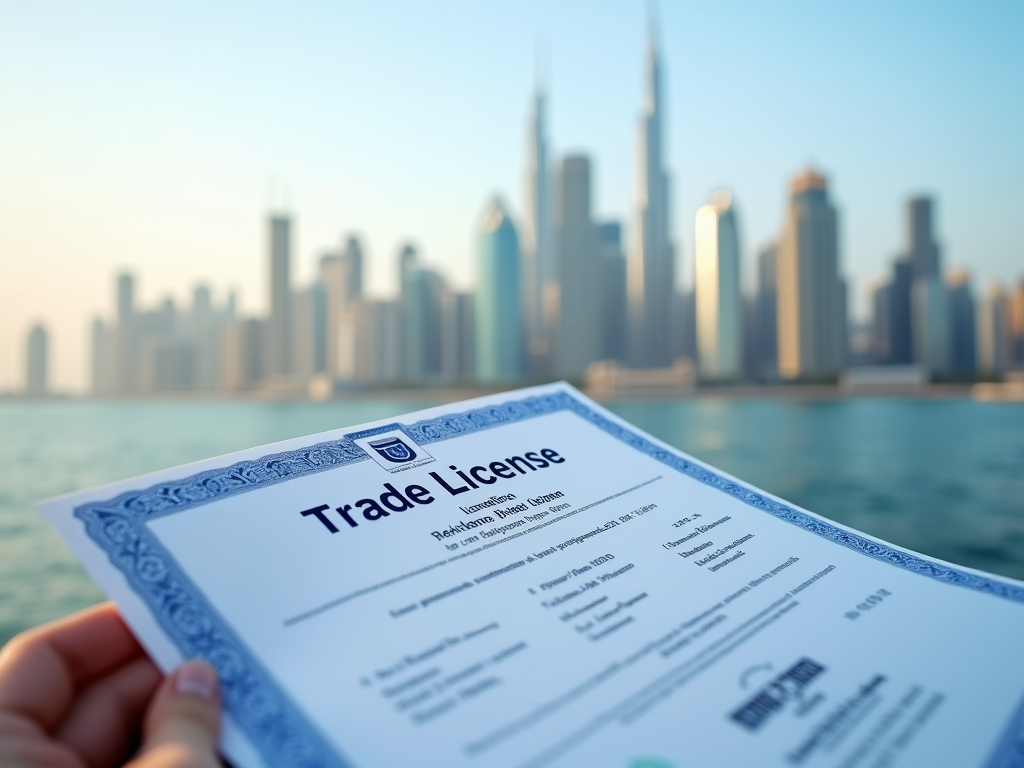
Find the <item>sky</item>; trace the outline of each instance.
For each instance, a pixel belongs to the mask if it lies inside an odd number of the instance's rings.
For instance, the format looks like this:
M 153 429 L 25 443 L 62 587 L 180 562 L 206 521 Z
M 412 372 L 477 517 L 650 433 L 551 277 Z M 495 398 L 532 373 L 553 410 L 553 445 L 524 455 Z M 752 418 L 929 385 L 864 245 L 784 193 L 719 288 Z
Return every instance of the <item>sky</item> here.
M 282 203 L 295 215 L 294 275 L 299 286 L 312 279 L 318 257 L 353 231 L 364 239 L 371 293 L 393 293 L 396 249 L 408 239 L 458 287 L 473 287 L 477 223 L 491 194 L 502 194 L 516 217 L 522 210 L 530 94 L 540 78 L 549 93 L 552 156 L 584 151 L 594 162 L 596 215 L 631 227 L 635 209 L 636 137 L 643 95 L 643 57 L 650 27 L 647 3 L 604 0 L 485 2 L 92 2 L 0 2 L 0 391 L 22 386 L 27 331 L 39 321 L 50 330 L 52 384 L 61 391 L 84 391 L 88 381 L 88 327 L 93 317 L 112 315 L 115 273 L 134 271 L 143 306 L 169 295 L 184 305 L 199 282 L 212 286 L 216 301 L 235 289 L 245 313 L 261 313 L 266 305 L 266 213 Z M 671 223 L 682 283 L 693 273 L 693 215 L 715 189 L 729 189 L 737 206 L 746 285 L 752 288 L 755 253 L 779 234 L 790 178 L 810 164 L 824 172 L 840 217 L 840 257 L 855 315 L 864 317 L 868 284 L 884 275 L 905 242 L 905 201 L 912 194 L 934 195 L 943 265 L 969 268 L 976 290 L 1024 279 L 1024 3 L 1014 0 L 899 2 L 663 2 L 654 7 L 665 75 L 666 153 L 672 188 Z

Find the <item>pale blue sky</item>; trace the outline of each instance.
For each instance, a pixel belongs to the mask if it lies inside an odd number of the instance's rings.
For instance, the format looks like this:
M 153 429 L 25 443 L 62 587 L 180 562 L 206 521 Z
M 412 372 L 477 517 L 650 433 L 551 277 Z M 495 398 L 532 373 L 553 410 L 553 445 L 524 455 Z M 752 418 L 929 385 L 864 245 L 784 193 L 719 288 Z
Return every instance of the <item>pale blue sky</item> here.
M 0 3 L 0 390 L 21 383 L 24 335 L 34 318 L 46 320 L 54 336 L 56 384 L 79 389 L 87 381 L 87 320 L 111 306 L 113 271 L 133 267 L 147 303 L 168 292 L 180 300 L 202 278 L 220 294 L 234 286 L 250 312 L 264 307 L 263 216 L 271 177 L 287 183 L 297 218 L 297 276 L 307 281 L 318 253 L 351 229 L 363 233 L 371 257 L 371 290 L 390 292 L 397 243 L 412 236 L 457 285 L 473 284 L 474 225 L 490 193 L 501 192 L 516 215 L 521 211 L 525 132 L 538 40 L 548 49 L 553 153 L 584 150 L 596 161 L 596 211 L 632 224 L 636 124 L 641 102 L 647 8 L 640 2 L 398 3 Z M 841 255 L 860 312 L 867 280 L 882 274 L 903 242 L 903 202 L 910 193 L 929 192 L 938 198 L 938 228 L 945 264 L 969 267 L 978 286 L 1024 278 L 1024 3 L 1018 2 L 661 2 L 659 12 L 666 81 L 668 160 L 673 182 L 673 227 L 682 274 L 691 272 L 693 216 L 713 188 L 727 187 L 735 194 L 746 261 L 779 231 L 788 179 L 810 161 L 828 174 L 841 216 Z

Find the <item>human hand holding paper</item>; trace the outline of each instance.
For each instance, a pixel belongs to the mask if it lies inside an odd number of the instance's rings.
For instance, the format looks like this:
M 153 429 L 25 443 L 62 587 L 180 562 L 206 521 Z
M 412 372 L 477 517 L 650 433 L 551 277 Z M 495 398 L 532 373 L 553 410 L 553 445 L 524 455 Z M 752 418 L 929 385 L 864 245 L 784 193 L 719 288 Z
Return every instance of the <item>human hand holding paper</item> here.
M 123 622 L 114 605 L 109 602 L 15 637 L 0 653 L 0 761 L 4 766 L 66 768 L 121 765 L 138 751 L 131 768 L 212 768 L 222 765 L 216 756 L 219 708 L 216 674 L 203 662 L 187 662 L 165 680 Z

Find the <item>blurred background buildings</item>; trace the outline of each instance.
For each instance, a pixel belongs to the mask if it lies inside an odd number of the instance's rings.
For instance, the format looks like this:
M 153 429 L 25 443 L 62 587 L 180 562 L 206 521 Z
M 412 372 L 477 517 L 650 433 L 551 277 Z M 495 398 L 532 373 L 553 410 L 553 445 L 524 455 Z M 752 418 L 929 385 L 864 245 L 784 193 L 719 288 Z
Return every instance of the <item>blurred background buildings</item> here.
M 1024 367 L 1024 285 L 975 287 L 965 267 L 944 267 L 935 199 L 922 195 L 906 201 L 906 238 L 887 276 L 870 286 L 868 324 L 853 325 L 840 248 L 841 213 L 830 197 L 829 179 L 813 167 L 795 172 L 776 241 L 759 249 L 752 291 L 745 293 L 741 254 L 743 217 L 729 192 L 719 191 L 695 213 L 693 289 L 681 290 L 672 233 L 671 179 L 664 152 L 662 95 L 663 61 L 652 33 L 644 67 L 645 92 L 637 130 L 635 214 L 630 224 L 599 220 L 594 213 L 595 159 L 580 151 L 551 158 L 547 130 L 548 93 L 538 84 L 528 117 L 523 215 L 518 221 L 499 195 L 487 201 L 477 224 L 477 284 L 472 292 L 458 290 L 408 242 L 393 256 L 399 294 L 390 300 L 367 294 L 365 244 L 353 233 L 320 257 L 317 277 L 304 285 L 295 281 L 295 212 L 278 205 L 266 215 L 262 264 L 269 292 L 264 316 L 242 315 L 232 293 L 217 303 L 209 286 L 197 286 L 188 307 L 167 299 L 153 307 L 140 306 L 134 273 L 116 275 L 116 305 L 108 316 L 95 318 L 91 331 L 91 393 L 99 398 L 192 393 L 327 398 L 344 391 L 371 387 L 500 386 L 562 378 L 577 382 L 618 380 L 640 371 L 638 381 L 698 380 L 704 383 L 835 383 L 848 367 L 885 366 L 891 372 L 912 367 L 914 380 L 968 382 Z M 25 393 L 35 397 L 48 394 L 48 334 L 35 324 L 26 339 Z

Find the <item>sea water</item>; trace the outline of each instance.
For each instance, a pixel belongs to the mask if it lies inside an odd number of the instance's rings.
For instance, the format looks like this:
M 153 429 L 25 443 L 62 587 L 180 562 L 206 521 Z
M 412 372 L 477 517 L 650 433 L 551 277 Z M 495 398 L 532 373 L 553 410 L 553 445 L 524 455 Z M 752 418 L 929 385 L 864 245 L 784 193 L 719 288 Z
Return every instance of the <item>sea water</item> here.
M 1024 579 L 1024 406 L 1009 404 L 979 404 L 968 400 L 846 399 L 811 401 L 700 398 L 674 402 L 613 404 L 615 413 L 692 455 L 810 510 L 894 543 L 960 564 Z M 0 401 L 0 643 L 23 629 L 101 600 L 100 592 L 32 506 L 39 499 L 278 440 L 393 416 L 437 403 L 394 399 L 314 403 L 155 401 L 102 402 L 82 400 Z

